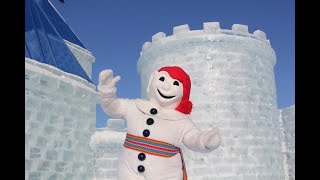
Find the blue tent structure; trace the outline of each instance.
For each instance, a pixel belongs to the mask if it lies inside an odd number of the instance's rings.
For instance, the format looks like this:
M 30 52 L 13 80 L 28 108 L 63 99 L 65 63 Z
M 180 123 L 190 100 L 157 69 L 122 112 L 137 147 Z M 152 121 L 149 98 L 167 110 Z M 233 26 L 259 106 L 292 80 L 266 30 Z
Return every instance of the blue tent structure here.
M 82 47 L 82 48 L 86 48 L 85 47 L 78 38 L 72 30 L 64 20 L 58 13 L 53 6 L 48 0 L 25 0 L 25 56 L 34 60 L 54 66 L 66 72 L 77 75 L 85 79 L 92 84 L 91 80 L 79 63 L 64 41 L 64 39 Z

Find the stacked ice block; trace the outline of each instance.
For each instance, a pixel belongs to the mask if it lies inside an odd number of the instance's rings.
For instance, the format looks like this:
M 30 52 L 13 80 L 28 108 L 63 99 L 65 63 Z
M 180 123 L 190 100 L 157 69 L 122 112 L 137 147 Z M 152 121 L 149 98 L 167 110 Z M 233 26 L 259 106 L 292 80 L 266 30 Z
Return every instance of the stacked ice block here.
M 201 179 L 264 180 L 280 180 L 284 179 L 277 104 L 274 71 L 274 66 L 276 62 L 276 56 L 265 33 L 259 30 L 249 33 L 247 25 L 234 24 L 231 29 L 221 29 L 218 22 L 203 23 L 203 30 L 190 30 L 188 25 L 173 27 L 173 35 L 169 36 L 162 32 L 155 34 L 152 38 L 152 42 L 147 42 L 143 45 L 138 64 L 138 72 L 141 77 L 141 94 L 143 98 L 147 98 L 146 90 L 149 78 L 152 72 L 164 66 L 180 66 L 190 75 L 192 82 L 191 97 L 194 107 L 190 118 L 203 130 L 207 130 L 214 126 L 219 127 L 221 131 L 222 143 L 218 149 L 208 154 L 195 153 L 183 147 L 185 155 L 187 169 L 190 179 Z
M 106 128 L 97 128 L 96 132 L 92 135 L 90 144 L 94 152 L 95 161 L 94 168 L 94 172 L 95 180 L 106 180 L 104 179 L 113 180 L 117 180 L 117 169 L 119 156 L 123 147 L 123 143 L 125 139 L 126 133 L 126 125 L 125 120 L 119 119 L 108 119 Z
M 39 179 L 82 179 L 87 180 L 93 178 L 94 156 L 93 152 L 89 146 L 90 138 L 95 128 L 96 114 L 96 95 L 95 86 L 78 76 L 66 73 L 52 66 L 38 62 L 34 60 L 26 58 L 25 61 L 25 138 L 25 177 L 30 180 Z
M 295 178 L 295 105 L 294 105 L 287 108 L 283 109 L 280 110 L 280 119 L 281 131 L 282 149 L 284 158 L 283 159 L 285 174 L 285 180 L 294 180 Z

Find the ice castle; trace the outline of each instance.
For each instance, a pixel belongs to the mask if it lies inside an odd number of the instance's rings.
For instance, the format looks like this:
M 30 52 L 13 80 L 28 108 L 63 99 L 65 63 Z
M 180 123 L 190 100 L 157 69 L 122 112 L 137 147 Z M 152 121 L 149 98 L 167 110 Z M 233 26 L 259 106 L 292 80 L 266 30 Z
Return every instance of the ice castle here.
M 96 87 L 92 83 L 91 79 L 92 63 L 96 60 L 85 47 L 54 8 L 48 0 L 25 0 L 25 178 L 30 180 L 41 179 L 59 180 L 64 179 L 93 179 L 94 171 L 94 155 L 92 150 L 89 146 L 90 138 L 95 129 L 96 113 Z
M 220 128 L 222 143 L 218 149 L 209 154 L 194 153 L 183 147 L 189 179 L 194 180 L 226 179 L 235 180 L 288 180 L 295 179 L 294 155 L 295 105 L 279 110 L 277 104 L 274 70 L 276 56 L 265 33 L 259 30 L 249 33 L 246 25 L 234 24 L 231 29 L 221 29 L 218 22 L 206 22 L 201 30 L 190 30 L 188 25 L 173 27 L 173 35 L 169 36 L 162 32 L 152 35 L 152 42 L 147 42 L 143 45 L 137 65 L 137 70 L 141 78 L 141 97 L 146 98 L 146 88 L 151 72 L 163 66 L 172 65 L 179 65 L 190 75 L 192 82 L 191 99 L 195 107 L 190 117 L 203 131 L 215 126 Z M 120 119 L 108 119 L 106 128 L 95 128 L 96 113 L 96 89 L 91 80 L 92 64 L 95 59 L 49 2 L 45 0 L 25 0 L 26 5 L 25 54 L 26 109 L 25 114 L 25 179 L 116 179 L 116 171 L 119 154 L 126 134 L 126 122 Z

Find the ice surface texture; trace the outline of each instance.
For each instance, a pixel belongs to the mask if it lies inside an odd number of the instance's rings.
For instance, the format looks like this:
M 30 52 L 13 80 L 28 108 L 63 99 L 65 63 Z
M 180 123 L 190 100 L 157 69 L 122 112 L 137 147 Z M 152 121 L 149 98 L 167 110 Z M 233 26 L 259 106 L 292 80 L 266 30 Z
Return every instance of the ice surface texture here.
M 113 129 L 109 128 L 98 128 L 96 132 L 92 135 L 90 145 L 94 152 L 95 163 L 94 164 L 94 172 L 95 180 L 106 180 L 104 179 L 113 180 L 117 180 L 117 170 L 119 155 L 120 155 L 124 140 L 125 140 L 126 132 L 118 132 Z M 114 122 L 120 123 L 125 120 L 114 120 L 110 119 Z M 108 120 L 108 124 L 109 122 L 111 120 Z
M 260 180 L 265 179 L 280 180 L 284 179 L 278 114 L 274 73 L 274 66 L 276 62 L 276 56 L 265 33 L 259 30 L 249 33 L 247 25 L 234 24 L 230 30 L 220 28 L 219 22 L 207 22 L 201 30 L 190 30 L 188 25 L 173 27 L 173 35 L 167 36 L 162 32 L 154 35 L 151 42 L 147 42 L 143 45 L 138 64 L 137 70 L 141 77 L 141 97 L 147 98 L 146 88 L 151 72 L 165 66 L 176 65 L 181 67 L 190 75 L 192 82 L 191 97 L 194 107 L 191 118 L 202 130 L 206 130 L 213 126 L 219 127 L 222 138 L 222 144 L 218 149 L 209 154 L 195 153 L 184 149 L 187 169 L 190 179 L 205 179 Z
M 26 58 L 25 61 L 25 140 L 25 173 L 26 179 L 32 180 L 37 179 L 82 179 L 87 180 L 93 178 L 94 168 L 94 154 L 89 145 L 91 136 L 95 128 L 97 96 L 94 85 L 78 76 L 64 72 L 55 67 Z
M 294 105 L 287 108 L 283 109 L 280 110 L 280 117 L 281 133 L 282 149 L 284 158 L 283 159 L 285 174 L 285 180 L 294 180 L 295 178 L 295 105 Z

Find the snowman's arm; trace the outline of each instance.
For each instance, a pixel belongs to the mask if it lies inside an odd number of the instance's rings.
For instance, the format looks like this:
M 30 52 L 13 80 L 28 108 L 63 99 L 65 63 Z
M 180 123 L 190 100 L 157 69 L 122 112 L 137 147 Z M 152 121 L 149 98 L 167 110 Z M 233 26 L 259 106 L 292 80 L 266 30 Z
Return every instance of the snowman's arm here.
M 188 131 L 183 138 L 183 142 L 186 147 L 191 150 L 197 152 L 207 153 L 213 151 L 205 146 L 203 142 L 205 140 L 203 140 L 205 133 L 206 132 L 202 132 L 199 130 L 194 129 L 189 131 Z
M 182 141 L 187 148 L 191 150 L 196 152 L 207 153 L 212 151 L 217 148 L 220 144 L 221 143 L 221 139 L 219 133 L 219 132 L 214 129 L 210 131 L 204 131 L 202 132 L 195 124 L 191 123 L 186 127 L 185 132 Z
M 114 77 L 113 76 L 113 71 L 109 69 L 108 69 L 101 71 L 99 75 L 99 83 L 97 89 L 98 87 L 99 102 L 104 112 L 109 115 L 116 118 L 126 119 L 127 109 L 128 106 L 130 106 L 130 100 L 128 99 L 122 99 L 117 97 L 116 95 L 117 89 L 115 85 L 120 79 L 120 76 Z
M 113 96 L 107 97 L 100 96 L 100 104 L 103 111 L 107 114 L 113 117 L 122 119 L 126 119 L 127 109 L 130 103 L 130 101 L 129 99 L 125 99 L 117 98 L 115 94 Z

